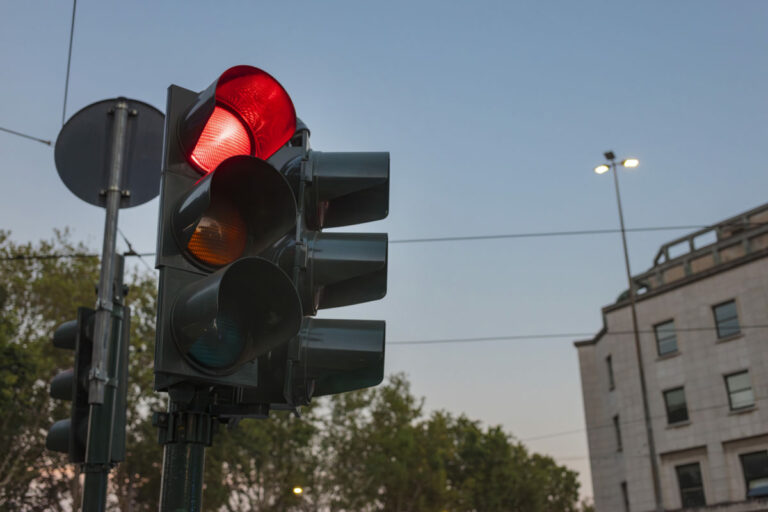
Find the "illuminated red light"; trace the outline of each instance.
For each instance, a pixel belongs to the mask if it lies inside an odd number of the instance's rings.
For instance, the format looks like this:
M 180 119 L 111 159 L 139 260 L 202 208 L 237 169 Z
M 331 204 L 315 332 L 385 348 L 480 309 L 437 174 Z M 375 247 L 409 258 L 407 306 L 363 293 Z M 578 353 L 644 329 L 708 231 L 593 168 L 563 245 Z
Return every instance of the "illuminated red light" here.
M 243 123 L 235 115 L 223 108 L 216 106 L 211 116 L 206 124 L 190 157 L 195 165 L 206 172 L 211 172 L 223 161 L 231 156 L 252 154 L 252 146 L 249 134 Z
M 190 161 L 196 168 L 204 173 L 212 172 L 222 162 L 231 156 L 248 155 L 267 160 L 294 135 L 296 127 L 296 118 L 294 106 L 288 94 L 278 82 L 266 72 L 252 66 L 236 66 L 224 72 L 216 82 L 214 105 L 205 125 L 191 150 L 187 153 Z

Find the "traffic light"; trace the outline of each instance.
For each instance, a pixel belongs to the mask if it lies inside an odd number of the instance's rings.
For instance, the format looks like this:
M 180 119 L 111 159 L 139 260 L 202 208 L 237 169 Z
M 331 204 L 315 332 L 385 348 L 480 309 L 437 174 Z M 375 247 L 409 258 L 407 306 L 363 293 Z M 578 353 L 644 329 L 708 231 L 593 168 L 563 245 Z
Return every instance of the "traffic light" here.
M 278 365 L 284 364 L 284 372 L 272 371 L 269 375 L 283 379 L 282 395 L 288 406 L 308 404 L 312 397 L 334 394 L 377 385 L 383 379 L 384 363 L 385 325 L 384 321 L 321 319 L 311 318 L 321 309 L 345 306 L 381 299 L 386 294 L 388 238 L 386 233 L 357 233 L 323 232 L 325 228 L 343 227 L 383 219 L 388 215 L 389 191 L 389 154 L 385 152 L 336 153 L 315 151 L 309 148 L 309 131 L 305 129 L 300 132 L 302 150 L 299 154 L 291 148 L 286 148 L 272 160 L 282 161 L 282 170 L 294 187 L 300 211 L 298 235 L 295 239 L 283 242 L 278 259 L 282 268 L 291 269 L 305 315 L 299 335 L 290 342 L 285 352 L 285 362 L 278 359 Z
M 293 191 L 285 176 L 264 161 L 291 138 L 295 130 L 296 119 L 292 101 L 280 84 L 264 71 L 248 66 L 237 66 L 226 71 L 208 88 L 199 94 L 176 86 L 169 87 L 161 193 L 157 264 L 160 274 L 155 372 L 155 388 L 162 391 L 182 382 L 239 386 L 257 386 L 258 374 L 256 359 L 292 338 L 301 326 L 301 304 L 290 277 L 274 262 L 265 258 L 274 244 L 289 236 L 296 224 L 297 210 Z
M 74 367 L 61 372 L 54 377 L 50 386 L 50 396 L 56 399 L 72 401 L 70 418 L 59 420 L 50 428 L 46 438 L 46 448 L 68 454 L 70 462 L 80 463 L 85 461 L 89 415 L 88 392 L 88 374 L 90 367 L 93 342 L 93 321 L 95 310 L 82 307 L 78 309 L 77 319 L 63 323 L 54 332 L 53 343 L 55 347 L 74 351 Z
M 318 310 L 380 299 L 386 294 L 387 262 L 387 234 L 323 232 L 325 228 L 341 227 L 382 219 L 388 214 L 389 153 L 324 153 L 309 149 L 309 130 L 296 116 L 289 96 L 276 80 L 260 69 L 239 65 L 226 71 L 200 94 L 174 85 L 169 88 L 159 223 L 157 264 L 160 275 L 155 373 L 155 389 L 168 390 L 181 383 L 214 386 L 217 392 L 214 409 L 224 416 L 261 416 L 270 408 L 291 408 L 308 403 L 313 397 L 377 385 L 383 378 L 385 322 L 375 321 L 315 319 Z

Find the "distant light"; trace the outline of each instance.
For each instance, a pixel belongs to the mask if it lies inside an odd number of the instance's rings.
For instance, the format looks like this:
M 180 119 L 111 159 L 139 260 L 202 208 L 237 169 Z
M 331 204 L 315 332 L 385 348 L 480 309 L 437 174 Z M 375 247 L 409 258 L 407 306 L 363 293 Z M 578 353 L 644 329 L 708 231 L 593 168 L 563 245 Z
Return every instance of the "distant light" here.
M 297 486 L 293 488 L 293 493 L 296 495 L 301 495 L 303 492 L 303 488 Z
M 603 174 L 609 171 L 610 167 L 606 164 L 602 164 L 594 168 L 594 172 L 598 174 Z
M 629 159 L 625 159 L 622 163 L 623 166 L 629 168 L 635 168 L 639 166 L 639 160 L 635 158 L 627 158 Z

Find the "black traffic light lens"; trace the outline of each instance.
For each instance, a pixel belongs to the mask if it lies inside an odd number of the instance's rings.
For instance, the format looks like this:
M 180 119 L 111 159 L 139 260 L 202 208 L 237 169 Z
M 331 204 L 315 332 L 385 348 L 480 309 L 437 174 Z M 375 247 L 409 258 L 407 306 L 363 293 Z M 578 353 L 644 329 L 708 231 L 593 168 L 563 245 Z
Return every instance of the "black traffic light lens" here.
M 201 336 L 190 346 L 189 355 L 198 363 L 209 368 L 216 369 L 229 368 L 239 361 L 245 347 L 246 334 L 244 328 L 246 324 L 242 319 L 235 318 L 234 311 L 226 311 L 217 318 L 215 330 L 207 332 Z

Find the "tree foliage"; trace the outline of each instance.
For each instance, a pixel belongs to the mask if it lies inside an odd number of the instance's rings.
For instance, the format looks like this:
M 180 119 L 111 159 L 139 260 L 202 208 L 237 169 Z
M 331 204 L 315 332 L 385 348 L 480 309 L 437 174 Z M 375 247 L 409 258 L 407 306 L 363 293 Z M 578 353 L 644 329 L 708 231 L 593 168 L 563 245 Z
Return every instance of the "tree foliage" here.
M 206 510 L 243 511 L 472 511 L 570 512 L 579 510 L 576 474 L 545 456 L 533 454 L 498 427 L 483 427 L 479 422 L 442 412 L 425 413 L 422 400 L 415 398 L 404 375 L 395 375 L 379 387 L 331 397 L 303 410 L 301 416 L 273 412 L 268 420 L 244 420 L 233 428 L 221 428 L 206 455 L 204 502 Z M 0 460 L 0 510 L 69 510 L 78 504 L 80 478 L 64 456 L 44 449 L 45 434 L 55 420 L 67 417 L 69 404 L 49 399 L 48 384 L 58 370 L 72 366 L 72 354 L 52 347 L 51 336 L 57 324 L 75 318 L 77 307 L 94 305 L 99 263 L 96 258 L 39 258 L 44 255 L 92 252 L 82 244 L 73 243 L 67 231 L 55 232 L 52 239 L 33 244 L 16 244 L 0 230 L 0 371 Z M 156 278 L 152 273 L 135 271 L 125 278 L 130 290 L 126 300 L 132 311 L 127 420 L 127 460 L 111 471 L 109 509 L 125 511 L 147 511 L 157 509 L 163 453 L 150 419 L 151 411 L 165 409 L 164 396 L 153 392 L 153 373 Z M 302 496 L 292 493 L 295 485 L 304 488 Z M 23 259 L 6 259 L 20 254 Z

